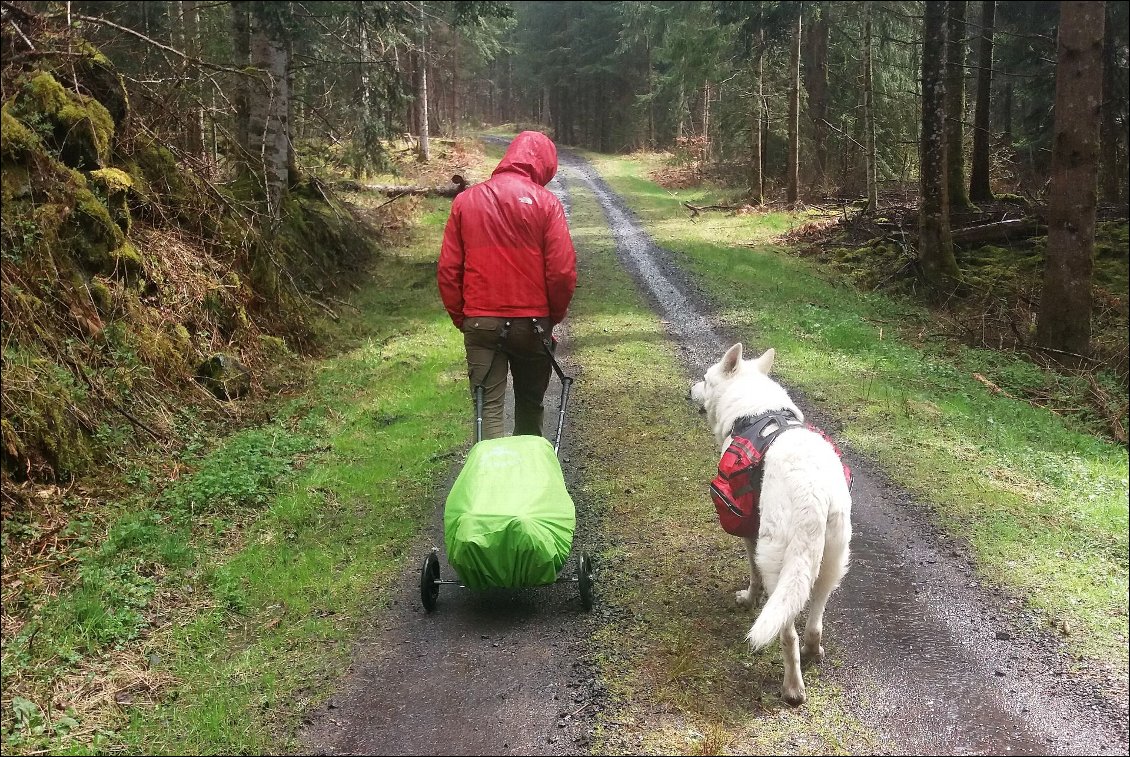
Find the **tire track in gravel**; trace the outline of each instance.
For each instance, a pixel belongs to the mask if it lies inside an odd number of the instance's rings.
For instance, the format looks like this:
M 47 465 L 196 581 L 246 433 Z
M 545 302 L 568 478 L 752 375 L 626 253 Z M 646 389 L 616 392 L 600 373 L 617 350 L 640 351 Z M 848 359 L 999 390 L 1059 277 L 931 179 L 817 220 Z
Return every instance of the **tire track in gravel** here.
M 456 578 L 443 549 L 443 505 L 465 458 L 461 457 L 436 495 L 436 512 L 426 538 L 409 550 L 405 569 L 393 589 L 389 606 L 374 613 L 373 626 L 355 646 L 352 665 L 327 705 L 308 715 L 298 739 L 301 754 L 426 755 L 575 754 L 589 742 L 594 679 L 583 662 L 583 641 L 595 620 L 582 611 L 576 582 L 527 589 L 474 591 L 442 585 L 435 613 L 425 613 L 420 600 L 420 569 L 430 548 L 439 547 L 442 580 Z M 573 551 L 560 576 L 573 577 L 579 551 L 590 550 L 596 528 L 576 493 L 576 477 L 569 464 L 571 447 L 568 417 L 561 447 L 562 468 L 578 507 Z M 545 435 L 554 438 L 560 383 L 554 373 L 546 396 Z M 558 328 L 558 360 L 569 373 L 567 322 Z M 565 185 L 556 180 L 548 186 L 562 201 L 568 217 L 569 201 Z M 507 391 L 507 425 L 513 422 L 512 393 Z
M 1127 754 L 1127 708 L 1124 683 L 1102 671 L 1084 669 L 1062 649 L 1059 640 L 1040 630 L 1038 619 L 1000 589 L 981 582 L 964 547 L 930 525 L 928 511 L 868 461 L 844 449 L 854 472 L 852 567 L 825 614 L 826 646 L 841 666 L 823 665 L 821 679 L 841 688 L 853 713 L 878 733 L 883 753 L 952 754 Z M 566 179 L 589 188 L 598 198 L 615 237 L 619 258 L 662 319 L 684 362 L 690 384 L 737 339 L 716 326 L 711 301 L 678 267 L 669 253 L 656 246 L 623 201 L 584 159 L 563 150 L 558 157 Z M 796 391 L 789 391 L 813 421 L 834 432 L 836 425 Z M 746 568 L 744 559 L 733 566 L 737 576 Z

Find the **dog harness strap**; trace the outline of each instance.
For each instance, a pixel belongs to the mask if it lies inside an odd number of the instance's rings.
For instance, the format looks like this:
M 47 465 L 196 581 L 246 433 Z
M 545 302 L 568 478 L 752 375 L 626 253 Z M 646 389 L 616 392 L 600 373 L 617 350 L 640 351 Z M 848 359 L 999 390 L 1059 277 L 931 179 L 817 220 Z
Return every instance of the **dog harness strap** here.
M 790 409 L 769 411 L 755 416 L 743 416 L 734 422 L 730 435 L 735 438 L 740 437 L 750 440 L 762 456 L 778 435 L 791 428 L 804 427 L 802 422 Z M 777 424 L 775 428 L 769 429 L 773 424 Z
M 760 521 L 759 503 L 764 471 L 764 456 L 771 443 L 784 431 L 794 428 L 807 428 L 827 440 L 841 461 L 845 478 L 850 489 L 853 482 L 850 468 L 844 463 L 839 449 L 825 433 L 816 427 L 803 423 L 791 410 L 780 410 L 740 418 L 733 424 L 730 444 L 720 457 L 717 474 L 710 484 L 710 493 L 721 525 L 729 534 L 750 538 L 757 538 Z

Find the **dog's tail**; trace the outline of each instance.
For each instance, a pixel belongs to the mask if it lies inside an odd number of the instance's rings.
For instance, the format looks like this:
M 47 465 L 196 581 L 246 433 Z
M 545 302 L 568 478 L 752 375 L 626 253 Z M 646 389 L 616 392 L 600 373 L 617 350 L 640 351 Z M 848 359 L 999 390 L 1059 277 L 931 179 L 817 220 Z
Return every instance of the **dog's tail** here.
M 752 649 L 757 650 L 767 645 L 777 637 L 785 626 L 792 623 L 807 603 L 820 568 L 824 547 L 827 522 L 820 524 L 818 533 L 806 538 L 795 538 L 785 546 L 783 561 L 777 583 L 747 636 Z

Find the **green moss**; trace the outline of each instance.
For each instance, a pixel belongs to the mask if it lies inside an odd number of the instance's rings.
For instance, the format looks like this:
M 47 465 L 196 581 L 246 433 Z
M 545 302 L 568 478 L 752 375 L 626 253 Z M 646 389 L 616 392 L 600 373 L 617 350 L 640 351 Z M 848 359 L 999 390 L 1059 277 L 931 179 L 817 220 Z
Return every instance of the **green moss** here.
M 0 110 L 0 154 L 4 161 L 21 161 L 30 152 L 40 148 L 40 140 L 37 134 L 9 112 L 9 105 L 5 104 Z
M 114 261 L 116 270 L 129 276 L 140 275 L 144 273 L 144 259 L 142 254 L 130 241 L 124 241 L 122 245 L 110 253 L 111 257 Z
M 191 336 L 187 328 L 182 323 L 176 323 L 171 328 L 171 337 L 177 345 L 179 350 L 186 355 L 190 352 L 192 347 Z
M 66 90 L 50 73 L 40 72 L 29 78 L 12 104 L 12 115 L 32 126 L 53 149 L 57 150 L 63 163 L 71 167 L 90 170 L 102 167 L 107 163 L 114 130 L 114 121 L 107 109 L 95 99 Z
M 76 188 L 74 199 L 74 208 L 69 218 L 63 238 L 70 246 L 73 256 L 89 270 L 106 273 L 112 272 L 116 258 L 110 253 L 122 247 L 124 238 L 121 230 L 111 217 L 106 207 L 88 188 Z
M 225 309 L 221 293 L 217 290 L 209 290 L 201 301 L 201 305 L 203 309 L 214 316 L 222 318 L 224 314 Z
M 0 181 L 0 196 L 4 205 L 30 197 L 32 192 L 31 175 L 29 170 L 23 165 L 4 163 L 2 170 L 2 181 Z
M 123 232 L 128 234 L 132 221 L 129 209 L 128 200 L 133 184 L 130 175 L 119 169 L 113 168 L 107 168 L 90 172 L 89 176 L 102 191 L 106 198 L 106 205 L 111 217 Z
M 171 200 L 184 202 L 193 196 L 193 189 L 177 165 L 175 157 L 169 149 L 157 143 L 150 143 L 141 147 L 136 154 L 136 162 L 137 172 L 130 171 L 132 177 L 140 175 L 151 192 L 167 196 Z
M 144 171 L 136 160 L 128 160 L 123 163 L 123 171 L 129 176 L 132 190 L 135 196 L 143 200 L 147 200 L 152 192 L 146 175 Z
M 284 340 L 278 337 L 266 334 L 259 334 L 258 339 L 261 350 L 268 359 L 275 360 L 291 354 Z
M 53 361 L 35 352 L 14 348 L 6 348 L 3 353 L 3 370 L 5 377 L 6 423 L 3 455 L 6 467 L 18 465 L 22 458 L 48 464 L 60 475 L 82 472 L 93 463 L 94 450 L 74 409 L 87 406 L 86 391 L 70 372 Z
M 76 50 L 84 55 L 75 61 L 75 73 L 84 85 L 107 110 L 116 124 L 122 124 L 129 115 L 130 107 L 128 95 L 123 78 L 117 72 L 111 61 L 95 47 L 86 41 L 77 40 L 75 44 Z
M 150 324 L 143 322 L 136 325 L 136 339 L 138 355 L 142 362 L 151 367 L 156 375 L 168 377 L 185 375 L 189 369 L 185 347 L 170 333 L 154 328 Z
M 93 303 L 100 313 L 104 315 L 109 312 L 113 301 L 112 292 L 105 282 L 98 279 L 92 279 L 88 285 L 88 289 Z
M 1095 234 L 1095 254 L 1097 258 L 1113 260 L 1127 260 L 1130 255 L 1130 225 L 1125 221 L 1111 221 L 1097 224 Z
M 235 309 L 232 315 L 232 325 L 237 328 L 242 329 L 247 329 L 250 325 L 250 320 L 245 308 L 241 305 L 238 305 Z
M 1028 206 L 1029 202 L 1027 199 L 1019 195 L 1010 193 L 994 194 L 994 199 L 999 202 L 1021 206 Z
M 133 181 L 129 174 L 117 168 L 107 168 L 90 172 L 90 177 L 96 181 L 99 185 L 105 187 L 107 191 L 114 192 L 126 192 L 130 190 L 133 184 Z

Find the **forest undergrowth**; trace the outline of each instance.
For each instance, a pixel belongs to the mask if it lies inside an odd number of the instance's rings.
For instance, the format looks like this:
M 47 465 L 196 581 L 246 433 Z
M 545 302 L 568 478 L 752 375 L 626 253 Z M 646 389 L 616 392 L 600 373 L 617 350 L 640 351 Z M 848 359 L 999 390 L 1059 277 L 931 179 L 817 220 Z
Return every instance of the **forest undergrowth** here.
M 389 295 L 426 285 L 416 264 L 397 257 L 430 202 L 413 197 L 377 198 L 333 190 L 333 181 L 349 168 L 335 151 L 305 156 L 275 221 L 264 212 L 251 177 L 202 160 L 164 139 L 131 104 L 125 81 L 108 58 L 91 46 L 46 24 L 32 28 L 38 55 L 5 55 L 3 72 L 3 380 L 2 517 L 3 568 L 3 751 L 101 749 L 134 739 L 135 752 L 156 748 L 152 731 L 121 732 L 131 713 L 166 702 L 188 674 L 174 666 L 177 642 L 191 659 L 195 636 L 176 635 L 183 623 L 246 613 L 246 576 L 218 567 L 239 552 L 280 485 L 325 448 L 327 421 L 294 400 L 311 381 L 310 359 L 331 356 L 374 327 L 358 323 L 359 280 L 383 269 Z M 417 164 L 409 146 L 387 142 L 389 181 L 439 183 L 477 164 L 478 152 L 469 140 L 437 139 L 429 164 Z M 222 742 L 235 749 L 244 731 L 203 719 L 169 726 L 196 730 L 198 749 Z M 384 538 L 371 530 L 358 533 L 358 540 Z M 391 315 L 380 328 L 400 328 Z M 375 308 L 392 314 L 396 301 Z M 422 454 L 421 466 L 438 464 Z
M 865 292 L 883 292 L 930 308 L 931 318 L 920 326 L 918 338 L 993 350 L 1019 357 L 1032 365 L 1032 371 L 1013 371 L 1001 380 L 979 379 L 991 393 L 1019 399 L 1065 417 L 1092 433 L 1127 445 L 1130 375 L 1130 225 L 1125 208 L 1102 206 L 1099 210 L 1095 241 L 1091 354 L 1065 354 L 1037 346 L 1035 336 L 1047 241 L 1043 200 L 1001 191 L 995 200 L 953 214 L 954 238 L 977 233 L 994 235 L 991 243 L 957 241 L 956 256 L 961 272 L 960 284 L 942 293 L 927 285 L 918 264 L 916 246 L 918 214 L 913 188 L 882 194 L 879 209 L 869 210 L 860 202 L 820 196 L 799 205 L 799 219 L 780 234 L 777 241 L 795 254 L 816 259 L 832 273 Z M 649 178 L 668 190 L 702 190 L 705 199 L 683 203 L 691 220 L 705 220 L 709 214 L 756 215 L 787 210 L 781 202 L 748 203 L 739 170 L 723 171 L 696 158 L 690 147 L 668 153 L 641 153 L 638 157 L 647 167 Z

